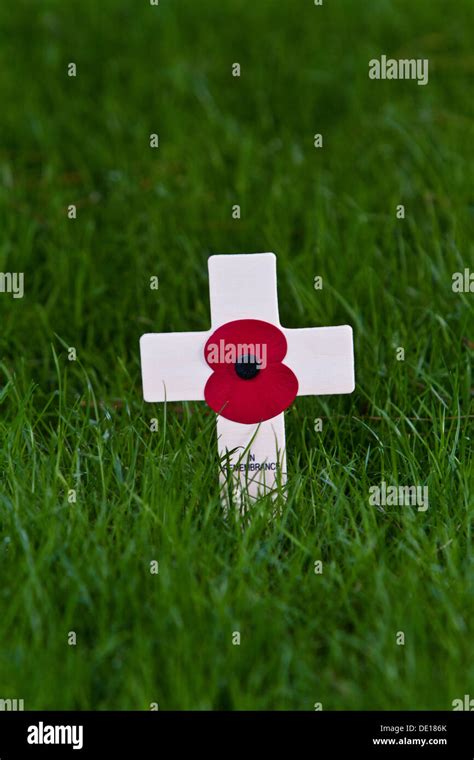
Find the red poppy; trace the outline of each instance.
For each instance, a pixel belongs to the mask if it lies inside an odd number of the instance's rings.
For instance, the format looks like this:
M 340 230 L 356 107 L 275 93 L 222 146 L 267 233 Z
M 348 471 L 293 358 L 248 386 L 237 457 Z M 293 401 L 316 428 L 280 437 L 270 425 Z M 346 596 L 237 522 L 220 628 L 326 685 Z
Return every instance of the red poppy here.
M 218 328 L 209 338 L 205 347 L 205 359 L 213 371 L 206 384 L 204 393 L 207 404 L 216 412 L 227 419 L 244 424 L 255 424 L 272 418 L 285 410 L 295 399 L 298 389 L 298 381 L 292 370 L 282 363 L 287 351 L 287 342 L 283 333 L 275 325 L 261 320 L 243 319 L 227 323 Z

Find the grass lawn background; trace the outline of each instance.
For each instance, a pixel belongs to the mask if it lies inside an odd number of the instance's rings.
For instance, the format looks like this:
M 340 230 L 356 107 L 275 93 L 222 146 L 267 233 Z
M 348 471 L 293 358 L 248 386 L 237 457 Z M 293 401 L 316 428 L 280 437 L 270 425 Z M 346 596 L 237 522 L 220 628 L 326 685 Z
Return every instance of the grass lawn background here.
M 147 709 L 156 701 L 162 709 L 315 709 L 451 709 L 452 700 L 474 692 L 472 645 L 474 614 L 471 369 L 474 328 L 472 294 L 452 293 L 452 273 L 473 268 L 474 6 L 470 0 L 348 1 L 270 0 L 163 0 L 154 8 L 145 0 L 47 0 L 41 4 L 19 0 L 0 8 L 0 270 L 25 273 L 25 298 L 0 293 L 0 698 L 24 698 L 26 709 Z M 357 388 L 353 395 L 298 399 L 286 415 L 290 494 L 281 518 L 269 521 L 270 503 L 257 503 L 249 527 L 221 518 L 214 417 L 203 403 L 148 405 L 142 401 L 138 341 L 143 332 L 209 328 L 207 258 L 211 253 L 276 252 L 281 320 L 288 327 L 351 324 L 354 328 Z M 368 60 L 382 56 L 430 58 L 429 83 L 368 80 Z M 384 480 L 389 484 L 429 486 L 429 509 L 369 506 L 369 488 Z M 67 219 L 67 205 L 77 203 L 77 220 Z M 314 133 L 323 133 L 324 149 L 314 149 Z M 150 133 L 159 134 L 159 149 L 149 148 Z M 406 219 L 396 220 L 396 205 L 405 204 Z M 241 78 L 230 76 L 233 62 L 241 63 Z M 232 205 L 241 205 L 241 220 L 232 220 Z M 66 76 L 69 62 L 77 63 L 77 77 Z M 313 289 L 316 274 L 324 278 L 323 291 Z M 159 420 L 159 432 L 149 432 L 150 418 Z M 68 646 L 69 631 L 77 632 L 77 646 Z M 70 346 L 77 348 L 77 362 L 67 360 Z M 405 347 L 405 361 L 396 360 L 396 347 Z M 232 645 L 232 632 L 241 632 L 241 646 Z M 313 431 L 317 417 L 325 419 L 322 432 Z M 68 503 L 69 489 L 77 490 L 77 503 Z M 397 632 L 405 632 L 405 646 L 396 645 Z M 149 573 L 152 560 L 159 561 L 159 574 Z M 159 291 L 148 285 L 158 275 Z

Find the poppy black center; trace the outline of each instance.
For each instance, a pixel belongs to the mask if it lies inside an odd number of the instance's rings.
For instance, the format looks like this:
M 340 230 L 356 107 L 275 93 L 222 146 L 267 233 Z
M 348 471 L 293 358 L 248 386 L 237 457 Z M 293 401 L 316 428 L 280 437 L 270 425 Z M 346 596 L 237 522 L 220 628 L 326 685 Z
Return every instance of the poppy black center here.
M 254 356 L 249 354 L 244 356 L 239 357 L 239 358 L 235 364 L 235 370 L 237 374 L 241 379 L 248 380 L 252 379 L 259 373 L 260 369 L 260 364 Z

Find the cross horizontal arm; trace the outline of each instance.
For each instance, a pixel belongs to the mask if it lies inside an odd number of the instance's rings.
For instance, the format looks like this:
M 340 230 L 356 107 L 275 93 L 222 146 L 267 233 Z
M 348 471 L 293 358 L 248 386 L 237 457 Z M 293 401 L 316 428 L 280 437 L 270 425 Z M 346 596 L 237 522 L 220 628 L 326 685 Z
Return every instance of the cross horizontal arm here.
M 205 361 L 203 348 L 211 332 L 156 333 L 149 333 L 142 336 L 140 342 L 144 399 L 148 402 L 180 401 L 193 400 L 204 400 L 204 388 L 212 370 Z
M 294 329 L 281 328 L 287 338 L 288 350 L 283 362 L 297 375 L 299 387 L 298 395 L 321 395 L 351 393 L 355 389 L 353 346 L 352 327 L 345 325 L 344 326 Z

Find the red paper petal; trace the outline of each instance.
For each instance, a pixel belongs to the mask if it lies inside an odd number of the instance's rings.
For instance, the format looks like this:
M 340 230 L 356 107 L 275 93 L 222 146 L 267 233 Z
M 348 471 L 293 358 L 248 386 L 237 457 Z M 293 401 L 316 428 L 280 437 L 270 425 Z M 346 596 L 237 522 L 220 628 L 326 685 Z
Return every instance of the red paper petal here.
M 244 424 L 255 424 L 272 418 L 285 410 L 293 401 L 297 394 L 298 388 L 298 382 L 294 373 L 285 365 L 277 363 L 259 371 L 258 375 L 250 380 L 242 380 L 236 373 L 232 365 L 226 365 L 221 371 L 213 373 L 207 381 L 204 393 L 207 404 L 216 412 L 227 419 Z
M 225 358 L 226 347 L 231 351 L 238 346 L 265 346 L 267 365 L 276 362 L 281 362 L 287 353 L 287 342 L 284 334 L 279 328 L 272 324 L 261 320 L 250 319 L 234 320 L 225 324 L 215 330 L 206 343 L 204 354 L 207 362 L 212 369 L 219 370 L 230 365 Z M 219 351 L 211 349 L 217 346 Z M 244 350 L 242 354 L 251 353 Z

